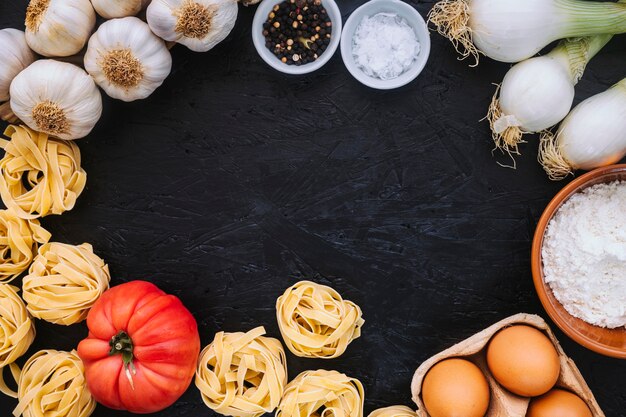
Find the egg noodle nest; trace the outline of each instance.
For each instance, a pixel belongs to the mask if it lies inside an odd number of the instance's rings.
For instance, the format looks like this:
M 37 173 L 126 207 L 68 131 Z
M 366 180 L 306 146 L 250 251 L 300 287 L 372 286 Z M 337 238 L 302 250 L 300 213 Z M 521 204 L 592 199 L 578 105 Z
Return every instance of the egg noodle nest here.
M 18 294 L 19 288 L 6 284 L 0 284 L 0 392 L 10 396 L 16 398 L 17 394 L 7 386 L 3 378 L 2 367 L 9 366 L 13 375 L 19 375 L 19 368 L 13 363 L 26 352 L 32 343 L 35 337 L 35 329 L 34 324 L 26 309 L 24 303 Z
M 345 300 L 332 288 L 308 281 L 301 281 L 286 290 L 284 294 L 277 299 L 276 307 L 278 324 L 285 343 L 291 352 L 300 357 L 321 358 L 329 359 L 337 357 L 344 353 L 348 345 L 361 334 L 361 328 L 364 323 L 361 310 L 355 303 Z
M 361 382 L 336 371 L 317 370 L 303 372 L 287 385 L 284 395 L 276 412 L 276 417 L 363 417 L 364 390 Z
M 0 210 L 0 282 L 9 282 L 16 278 L 27 269 L 36 254 L 39 244 L 47 243 L 51 236 L 50 233 L 40 226 L 39 221 L 35 219 L 23 219 L 17 216 L 14 210 L 10 209 L 6 210 Z
M 216 334 L 215 339 L 201 352 L 195 379 L 195 384 L 201 392 L 203 400 L 208 407 L 223 415 L 239 417 L 257 417 L 273 411 L 280 402 L 287 379 L 287 371 L 285 353 L 280 341 L 274 338 L 264 337 L 265 331 L 264 327 L 258 327 L 246 333 L 239 332 L 231 333 L 220 332 Z
M 26 127 L 10 125 L 4 133 L 12 140 L 0 139 L 0 147 L 5 150 L 5 155 L 0 162 L 0 196 L 7 207 L 14 210 L 18 217 L 32 219 L 52 214 L 60 214 L 73 208 L 86 183 L 86 173 L 81 167 L 80 150 L 74 142 L 50 138 L 46 134 L 37 132 Z
M 86 243 L 77 246 L 54 242 L 43 245 L 29 270 L 29 274 L 23 279 L 23 297 L 27 305 L 28 311 L 35 317 L 56 324 L 69 325 L 85 320 L 90 309 L 104 291 L 108 290 L 110 278 L 108 267 L 103 260 L 93 253 L 92 245 Z

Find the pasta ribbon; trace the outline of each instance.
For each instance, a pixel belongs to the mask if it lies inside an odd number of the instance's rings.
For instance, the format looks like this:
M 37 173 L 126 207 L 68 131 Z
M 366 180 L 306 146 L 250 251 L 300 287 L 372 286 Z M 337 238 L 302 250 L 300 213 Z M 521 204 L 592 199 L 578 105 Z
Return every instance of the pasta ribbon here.
M 226 416 L 245 417 L 257 417 L 273 411 L 278 405 L 282 396 L 284 387 L 287 382 L 287 373 L 285 353 L 279 340 L 262 336 L 266 333 L 264 327 L 258 327 L 246 333 L 239 332 L 233 333 L 220 332 L 216 334 L 214 341 L 201 352 L 195 379 L 195 384 L 201 392 L 204 403 L 213 410 Z
M 43 350 L 36 353 L 26 362 L 18 380 L 18 405 L 13 412 L 13 416 L 34 417 L 89 417 L 96 407 L 96 403 L 87 388 L 83 365 L 75 351 L 69 352 L 50 350 Z
M 368 417 L 417 417 L 416 412 L 410 408 L 406 406 L 399 405 L 389 406 L 390 407 L 380 408 L 375 410 L 368 415 Z
M 344 300 L 333 288 L 307 281 L 301 281 L 286 290 L 284 294 L 278 298 L 276 305 L 278 324 L 286 345 L 291 352 L 297 356 L 303 357 L 328 359 L 337 357 L 344 353 L 348 345 L 361 334 L 361 328 L 364 323 L 361 310 L 354 302 Z
M 45 216 L 49 214 L 60 214 L 73 208 L 86 183 L 86 173 L 81 167 L 80 150 L 74 142 L 51 138 L 46 134 L 37 132 L 24 126 L 11 126 L 5 130 L 5 135 L 11 138 L 11 141 L 0 140 L 0 146 L 6 152 L 0 163 L 0 195 L 7 208 L 14 208 L 18 216 L 25 219 L 31 219 Z
M 38 220 L 26 220 L 17 216 L 14 210 L 0 210 L 0 283 L 5 282 L 10 282 L 26 270 L 32 261 L 35 253 L 37 252 L 38 244 L 46 243 L 51 237 L 50 233 L 41 227 Z
M 14 377 L 19 369 L 13 362 L 24 354 L 28 349 L 32 343 L 35 337 L 35 329 L 34 324 L 29 315 L 23 302 L 18 294 L 19 288 L 6 284 L 0 284 L 0 392 L 13 397 L 17 397 L 17 393 L 8 388 L 2 376 L 2 368 L 10 364 Z
M 92 245 L 85 243 L 77 246 L 53 242 L 44 245 L 39 248 L 39 253 L 30 268 L 29 273 L 23 280 L 23 297 L 27 304 L 27 309 L 33 316 L 56 324 L 67 325 L 75 324 L 85 319 L 90 309 L 104 291 L 109 288 L 110 276 L 108 267 L 102 259 L 93 253 Z
M 362 417 L 363 412 L 364 390 L 361 382 L 336 371 L 318 370 L 303 372 L 287 385 L 281 402 L 276 413 L 276 417 Z

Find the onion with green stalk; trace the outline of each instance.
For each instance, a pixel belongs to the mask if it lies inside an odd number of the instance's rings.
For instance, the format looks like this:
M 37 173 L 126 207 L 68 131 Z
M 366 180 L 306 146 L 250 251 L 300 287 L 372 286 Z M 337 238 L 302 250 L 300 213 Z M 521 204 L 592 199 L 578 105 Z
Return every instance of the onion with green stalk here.
M 542 134 L 538 158 L 551 180 L 561 180 L 578 169 L 587 170 L 616 163 L 626 155 L 626 78 L 625 78 L 607 90 L 585 100 L 576 106 L 568 116 L 564 119 L 555 135 L 548 131 Z
M 582 76 L 587 64 L 614 35 L 599 35 L 592 37 L 574 38 L 561 41 L 552 51 L 545 55 L 531 58 L 514 65 L 506 74 L 501 85 L 497 88 L 489 108 L 487 116 L 496 148 L 501 149 L 509 154 L 519 154 L 518 145 L 524 142 L 523 138 L 524 134 L 541 132 L 555 125 L 565 118 L 571 109 L 574 98 L 574 88 Z
M 626 32 L 626 0 L 621 0 L 617 3 L 576 0 L 442 0 L 434 5 L 429 14 L 429 21 L 435 25 L 439 33 L 450 39 L 458 52 L 465 58 L 473 56 L 478 64 L 480 53 L 498 61 L 514 63 L 531 57 L 553 41 L 566 38 L 591 36 L 602 34 L 617 34 Z

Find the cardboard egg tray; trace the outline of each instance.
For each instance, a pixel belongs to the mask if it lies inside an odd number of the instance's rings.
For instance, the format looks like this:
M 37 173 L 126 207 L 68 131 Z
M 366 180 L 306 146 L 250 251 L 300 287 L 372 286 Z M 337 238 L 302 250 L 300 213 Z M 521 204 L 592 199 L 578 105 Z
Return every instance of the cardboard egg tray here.
M 462 358 L 470 361 L 477 365 L 484 373 L 489 383 L 491 395 L 490 404 L 485 417 L 525 417 L 531 398 L 517 396 L 499 385 L 489 372 L 486 360 L 486 348 L 491 338 L 501 329 L 517 324 L 523 324 L 532 326 L 544 332 L 554 344 L 560 357 L 561 371 L 555 387 L 560 387 L 575 393 L 587 403 L 594 417 L 605 417 L 593 395 L 574 362 L 565 354 L 558 341 L 544 320 L 540 316 L 525 314 L 517 314 L 499 322 L 425 361 L 415 372 L 411 385 L 412 397 L 418 408 L 417 413 L 418 417 L 430 417 L 426 410 L 421 397 L 421 390 L 423 379 L 431 367 L 442 360 L 450 358 Z

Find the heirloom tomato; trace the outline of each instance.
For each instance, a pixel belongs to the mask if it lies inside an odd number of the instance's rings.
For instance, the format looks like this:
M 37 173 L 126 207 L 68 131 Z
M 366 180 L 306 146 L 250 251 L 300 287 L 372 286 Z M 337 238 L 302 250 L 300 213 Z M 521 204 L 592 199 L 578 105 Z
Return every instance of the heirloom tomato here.
M 87 319 L 89 334 L 78 346 L 78 354 L 84 364 L 88 388 L 95 399 L 104 406 L 114 409 L 127 410 L 134 413 L 152 413 L 163 409 L 174 403 L 188 387 L 194 375 L 200 348 L 200 343 L 196 320 L 177 297 L 165 293 L 154 285 L 144 281 L 132 281 L 112 288 L 104 293 L 90 310 Z

